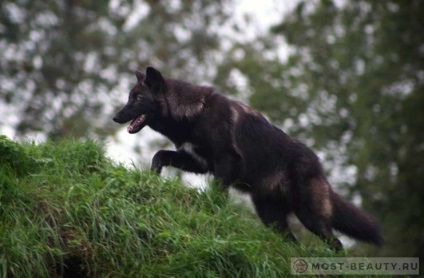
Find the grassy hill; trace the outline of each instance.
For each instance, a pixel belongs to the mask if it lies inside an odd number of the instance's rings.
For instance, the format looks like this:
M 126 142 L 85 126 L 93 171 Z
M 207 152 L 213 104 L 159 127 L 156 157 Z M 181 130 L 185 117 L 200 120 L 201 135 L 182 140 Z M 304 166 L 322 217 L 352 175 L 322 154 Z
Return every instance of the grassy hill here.
M 106 157 L 103 149 L 93 142 L 64 141 L 55 143 L 34 144 L 28 143 L 18 144 L 0 135 L 0 277 L 74 277 L 78 276 L 101 277 L 213 277 L 284 277 L 290 274 L 290 257 L 303 256 L 333 256 L 331 252 L 324 248 L 313 250 L 285 243 L 279 235 L 264 227 L 250 211 L 219 190 L 200 191 L 186 187 L 177 180 L 165 180 L 152 174 L 118 165 Z

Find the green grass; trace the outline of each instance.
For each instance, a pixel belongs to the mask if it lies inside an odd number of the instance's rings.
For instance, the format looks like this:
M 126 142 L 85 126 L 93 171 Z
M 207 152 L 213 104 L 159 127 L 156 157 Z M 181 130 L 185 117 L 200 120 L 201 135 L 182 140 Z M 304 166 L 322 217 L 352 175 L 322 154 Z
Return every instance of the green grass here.
M 249 210 L 219 190 L 201 191 L 182 185 L 179 180 L 166 180 L 150 173 L 124 167 L 115 163 L 106 157 L 103 148 L 91 141 L 67 141 L 39 144 L 26 143 L 18 144 L 0 135 L 0 277 L 51 277 L 73 275 L 97 277 L 284 277 L 290 274 L 290 258 L 298 256 L 335 256 L 325 248 L 307 248 L 286 243 L 281 236 L 264 227 Z

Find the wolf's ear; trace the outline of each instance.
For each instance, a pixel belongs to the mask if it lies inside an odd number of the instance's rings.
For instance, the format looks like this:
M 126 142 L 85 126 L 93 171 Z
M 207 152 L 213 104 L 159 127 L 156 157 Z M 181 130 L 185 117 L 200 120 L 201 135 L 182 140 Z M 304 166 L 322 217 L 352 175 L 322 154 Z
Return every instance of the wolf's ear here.
M 146 72 L 146 74 L 145 83 L 150 90 L 151 92 L 156 93 L 163 92 L 165 87 L 165 81 L 161 73 L 152 67 L 147 67 Z
M 145 76 L 142 72 L 138 71 L 135 71 L 135 74 L 137 78 L 137 81 L 140 82 L 144 81 L 145 77 Z

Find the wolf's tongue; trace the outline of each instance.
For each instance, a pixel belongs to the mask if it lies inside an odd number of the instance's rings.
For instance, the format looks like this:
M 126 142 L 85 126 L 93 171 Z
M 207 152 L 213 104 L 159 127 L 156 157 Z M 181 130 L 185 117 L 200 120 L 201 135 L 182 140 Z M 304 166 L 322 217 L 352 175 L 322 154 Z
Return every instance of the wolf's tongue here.
M 132 121 L 128 127 L 127 126 L 127 131 L 130 132 L 134 130 L 138 127 L 139 127 L 140 124 L 142 124 L 145 118 L 145 115 L 142 115 L 138 117 L 133 120 Z

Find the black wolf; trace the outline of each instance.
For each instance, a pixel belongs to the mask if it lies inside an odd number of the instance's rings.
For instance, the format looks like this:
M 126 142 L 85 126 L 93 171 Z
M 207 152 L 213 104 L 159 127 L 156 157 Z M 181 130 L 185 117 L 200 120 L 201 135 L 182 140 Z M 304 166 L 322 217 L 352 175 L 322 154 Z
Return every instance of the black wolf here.
M 196 173 L 210 173 L 226 187 L 233 186 L 237 189 L 250 194 L 257 213 L 265 225 L 274 227 L 278 231 L 286 235 L 286 239 L 296 240 L 288 228 L 287 215 L 293 212 L 305 226 L 336 250 L 342 249 L 342 244 L 333 234 L 333 228 L 351 237 L 378 245 L 383 244 L 379 226 L 375 219 L 353 206 L 332 190 L 325 176 L 318 158 L 313 151 L 303 144 L 291 138 L 281 130 L 270 123 L 263 115 L 247 106 L 217 93 L 215 88 L 195 85 L 186 82 L 163 77 L 161 73 L 152 67 L 147 67 L 146 74 L 136 71 L 137 83 L 130 91 L 128 102 L 113 118 L 114 122 L 122 123 L 131 122 L 128 128 L 128 133 L 137 133 L 146 125 L 166 136 L 175 144 L 176 151 L 160 150 L 153 157 L 151 169 L 160 174 L 162 167 L 169 166 Z

